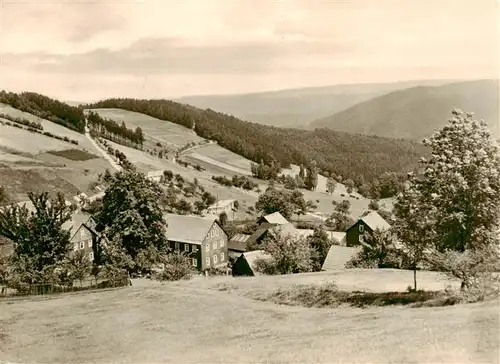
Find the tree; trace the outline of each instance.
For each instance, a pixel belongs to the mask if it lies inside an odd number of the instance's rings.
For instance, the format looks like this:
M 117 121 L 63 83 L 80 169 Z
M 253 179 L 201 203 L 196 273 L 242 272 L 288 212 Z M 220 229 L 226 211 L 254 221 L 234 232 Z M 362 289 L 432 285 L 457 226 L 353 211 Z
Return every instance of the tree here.
M 364 234 L 362 245 L 364 249 L 348 263 L 350 267 L 368 268 L 401 268 L 403 263 L 400 251 L 395 244 L 395 238 L 390 230 L 381 230 L 377 229 L 371 233 Z
M 311 248 L 307 240 L 301 237 L 294 237 L 290 235 L 283 235 L 277 232 L 276 236 L 265 238 L 263 245 L 263 250 L 269 255 L 271 259 L 261 260 L 257 262 L 257 269 L 266 274 L 287 274 L 308 272 L 312 271 L 312 253 Z
M 2 204 L 6 202 L 7 202 L 7 193 L 4 187 L 2 186 L 0 186 L 0 204 Z
M 258 200 L 255 205 L 256 210 L 265 214 L 270 214 L 275 212 L 279 212 L 286 218 L 290 218 L 294 212 L 294 205 L 291 199 L 291 195 L 289 191 L 281 191 L 274 188 L 268 188 L 264 193 L 260 195 Z
M 219 214 L 219 224 L 223 227 L 227 224 L 228 220 L 228 217 L 226 212 L 224 211 Z
M 497 145 L 493 142 L 484 122 L 472 120 L 472 114 L 466 114 L 459 110 L 452 110 L 453 117 L 446 126 L 423 142 L 432 151 L 429 161 L 423 158 L 421 163 L 425 164 L 425 172 L 418 178 L 410 174 L 404 191 L 399 195 L 394 209 L 399 236 L 407 251 L 413 257 L 413 263 L 421 259 L 425 250 L 433 250 L 443 254 L 448 251 L 479 253 L 490 248 L 497 241 L 491 237 L 497 233 L 500 214 L 500 158 Z
M 376 200 L 371 200 L 368 206 L 369 209 L 374 211 L 378 211 L 380 207 L 379 202 Z
M 485 123 L 472 120 L 472 114 L 466 114 L 459 110 L 453 110 L 453 117 L 446 126 L 424 142 L 433 153 L 429 160 L 422 160 L 426 168 L 422 178 L 409 180 L 409 188 L 416 191 L 417 204 L 431 215 L 426 216 L 432 220 L 432 227 L 436 234 L 436 247 L 440 252 L 448 249 L 460 251 L 480 249 L 484 247 L 483 243 L 488 242 L 488 234 L 497 231 L 500 219 L 500 156 L 498 146 L 493 141 Z
M 342 202 L 336 205 L 335 210 L 337 212 L 341 214 L 348 215 L 349 215 L 350 211 L 351 204 L 350 203 L 348 200 L 343 200 Z
M 163 212 L 159 203 L 163 198 L 163 191 L 156 182 L 147 179 L 143 174 L 133 170 L 124 170 L 115 174 L 111 183 L 104 193 L 102 210 L 95 216 L 100 231 L 104 230 L 109 239 L 121 242 L 129 256 L 134 259 L 141 250 L 152 246 L 160 250 L 164 248 L 166 241 L 166 231 L 167 225 L 163 218 Z
M 312 265 L 314 271 L 320 271 L 322 267 L 332 243 L 332 242 L 327 233 L 322 227 L 314 229 L 314 233 L 307 238 L 309 244 L 312 250 Z
M 392 172 L 385 172 L 380 176 L 379 181 L 380 182 L 379 189 L 380 198 L 387 198 L 392 197 L 396 195 L 400 192 L 402 188 L 402 184 L 398 177 L 396 173 Z
M 304 180 L 305 178 L 305 170 L 303 164 L 300 164 L 299 169 L 299 173 L 298 175 L 301 180 Z
M 297 188 L 297 181 L 292 176 L 288 175 L 285 177 L 285 181 L 284 186 L 286 189 L 293 190 Z
M 353 192 L 355 185 L 353 180 L 352 179 L 348 179 L 344 181 L 344 184 L 346 188 L 347 193 L 351 194 Z
M 331 177 L 327 179 L 326 185 L 326 189 L 329 194 L 332 194 L 335 190 L 337 184 L 335 180 Z
M 318 172 L 317 168 L 316 163 L 317 162 L 313 161 L 308 165 L 307 170 L 307 174 L 305 180 L 305 187 L 309 190 L 315 190 L 317 186 L 318 180 Z
M 13 242 L 13 252 L 11 261 L 21 281 L 28 284 L 36 283 L 43 281 L 44 270 L 52 269 L 65 260 L 71 249 L 70 232 L 63 228 L 63 224 L 71 219 L 72 209 L 67 205 L 61 193 L 51 200 L 47 192 L 36 194 L 31 192 L 27 194 L 34 207 L 35 212 L 31 212 L 24 206 L 14 205 L 2 208 L 0 212 L 0 234 Z
M 75 279 L 79 281 L 81 286 L 84 279 L 91 273 L 92 263 L 88 257 L 88 256 L 83 250 L 79 250 L 71 254 L 67 263 L 68 270 L 69 276 L 70 274 L 71 279 Z

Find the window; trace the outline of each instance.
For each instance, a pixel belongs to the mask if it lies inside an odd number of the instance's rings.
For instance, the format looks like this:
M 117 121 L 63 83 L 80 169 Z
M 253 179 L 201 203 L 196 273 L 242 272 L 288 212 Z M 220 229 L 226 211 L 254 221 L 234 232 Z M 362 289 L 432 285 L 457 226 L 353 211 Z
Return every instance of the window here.
M 184 244 L 184 250 L 185 252 L 189 252 L 189 244 Z
M 84 249 L 85 247 L 85 243 L 86 242 L 82 241 L 80 243 L 80 249 Z
M 221 262 L 223 262 L 225 258 L 225 255 L 222 251 L 221 256 Z
M 225 239 L 220 239 L 220 247 L 223 247 L 225 243 L 224 240 Z
M 358 240 L 360 243 L 363 242 L 363 237 L 364 236 L 360 235 L 358 236 Z
M 174 247 L 175 245 L 175 249 L 176 251 L 180 250 L 180 243 L 179 242 L 175 242 Z
M 90 252 L 89 255 L 89 260 L 93 261 L 94 259 L 93 252 Z
M 213 249 L 217 249 L 217 241 L 214 241 L 213 244 Z
M 362 224 L 360 224 L 358 228 L 360 233 L 363 233 L 364 231 L 364 225 Z
M 85 234 L 83 226 L 81 229 L 80 227 L 79 236 L 80 234 L 80 239 L 84 239 L 85 238 Z
M 214 254 L 213 259 L 214 264 L 217 264 L 217 259 L 218 261 L 217 256 L 216 254 L 215 256 Z
M 197 259 L 193 258 L 192 259 L 192 265 L 193 267 L 197 267 Z
M 210 259 L 208 256 L 206 259 L 206 265 L 209 266 L 210 266 Z
M 77 251 L 78 249 L 78 243 L 75 243 L 74 246 L 74 251 Z
M 210 250 L 210 246 L 208 242 L 205 247 L 206 252 L 209 252 Z
M 197 252 L 197 246 L 195 245 L 192 246 L 192 251 L 193 253 Z
M 89 239 L 88 242 L 88 247 L 92 247 L 92 239 Z

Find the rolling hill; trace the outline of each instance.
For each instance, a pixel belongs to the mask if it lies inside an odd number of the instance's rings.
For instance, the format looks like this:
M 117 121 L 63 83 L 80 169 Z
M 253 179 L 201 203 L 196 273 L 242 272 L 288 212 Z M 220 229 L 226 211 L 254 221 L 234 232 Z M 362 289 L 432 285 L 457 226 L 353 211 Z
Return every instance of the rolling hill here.
M 414 167 L 418 158 L 426 153 L 426 149 L 420 144 L 409 141 L 334 132 L 327 129 L 311 131 L 287 128 L 278 128 L 244 121 L 232 116 L 208 109 L 204 110 L 167 100 L 109 99 L 83 107 L 94 109 L 122 109 L 151 116 L 158 119 L 175 123 L 194 130 L 199 137 L 215 141 L 222 147 L 257 163 L 262 160 L 266 163 L 277 161 L 283 168 L 295 164 L 308 164 L 314 159 L 321 170 L 348 178 L 356 179 L 362 176 L 367 182 L 379 177 L 383 172 L 406 172 Z
M 326 118 L 322 118 L 314 121 L 310 124 L 310 128 L 328 128 L 338 131 L 395 138 L 406 138 L 416 140 L 421 140 L 446 124 L 451 115 L 451 109 L 458 108 L 467 112 L 474 112 L 476 118 L 483 119 L 487 122 L 495 136 L 499 138 L 499 80 L 480 80 L 454 83 L 439 86 L 420 86 L 392 92 L 360 103 Z
M 342 85 L 316 87 L 231 95 L 212 95 L 186 96 L 174 101 L 192 105 L 204 109 L 208 108 L 229 114 L 245 120 L 278 127 L 287 127 L 306 128 L 310 120 L 327 116 L 348 108 L 359 103 L 395 90 L 399 90 L 418 85 L 434 85 L 443 84 L 451 81 L 439 81 L 423 80 L 421 81 L 408 81 L 392 83 L 377 83 Z

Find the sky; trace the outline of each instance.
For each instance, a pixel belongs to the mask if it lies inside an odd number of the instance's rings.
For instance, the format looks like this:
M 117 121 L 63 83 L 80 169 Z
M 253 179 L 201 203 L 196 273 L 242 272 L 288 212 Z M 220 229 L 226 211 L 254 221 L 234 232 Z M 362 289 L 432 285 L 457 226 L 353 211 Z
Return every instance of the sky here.
M 495 0 L 234 0 L 99 0 L 90 1 L 69 0 L 0 0 L 0 88 L 15 92 L 32 91 L 71 101 L 90 101 L 108 97 L 171 98 L 196 94 L 226 94 L 349 83 L 387 82 L 422 79 L 473 79 L 498 77 L 500 60 L 500 24 L 499 1 Z

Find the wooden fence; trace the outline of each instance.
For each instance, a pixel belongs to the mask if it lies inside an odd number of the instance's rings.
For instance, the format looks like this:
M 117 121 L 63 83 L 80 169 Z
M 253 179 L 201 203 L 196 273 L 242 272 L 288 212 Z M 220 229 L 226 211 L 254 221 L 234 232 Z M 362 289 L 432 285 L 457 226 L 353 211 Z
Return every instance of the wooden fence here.
M 121 287 L 131 285 L 131 281 L 129 275 L 113 279 L 98 279 L 90 278 L 79 281 L 75 281 L 70 285 L 63 285 L 47 283 L 27 285 L 21 289 L 11 288 L 0 284 L 0 298 L 7 297 L 32 296 L 47 295 L 61 293 L 84 291 L 108 288 Z

